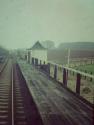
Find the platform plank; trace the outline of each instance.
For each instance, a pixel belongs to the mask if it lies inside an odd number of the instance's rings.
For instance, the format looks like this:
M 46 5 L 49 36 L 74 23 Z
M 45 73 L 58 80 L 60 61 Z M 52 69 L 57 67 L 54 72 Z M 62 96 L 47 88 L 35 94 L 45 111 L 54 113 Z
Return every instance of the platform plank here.
M 29 65 L 24 62 L 21 62 L 19 63 L 24 76 L 26 80 L 31 93 L 36 103 L 42 118 L 44 125 L 93 125 L 93 114 L 94 116 L 93 108 L 86 104 L 81 100 L 64 88 L 56 82 L 55 81 L 51 81 L 46 75 L 37 70 L 33 67 Z

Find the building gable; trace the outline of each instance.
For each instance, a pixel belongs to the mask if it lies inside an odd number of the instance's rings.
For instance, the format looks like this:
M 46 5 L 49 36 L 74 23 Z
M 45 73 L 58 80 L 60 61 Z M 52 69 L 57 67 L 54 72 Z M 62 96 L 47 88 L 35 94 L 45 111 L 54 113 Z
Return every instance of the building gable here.
M 43 47 L 39 41 L 37 41 L 32 47 L 32 48 L 29 49 L 31 50 L 45 50 L 47 49 Z

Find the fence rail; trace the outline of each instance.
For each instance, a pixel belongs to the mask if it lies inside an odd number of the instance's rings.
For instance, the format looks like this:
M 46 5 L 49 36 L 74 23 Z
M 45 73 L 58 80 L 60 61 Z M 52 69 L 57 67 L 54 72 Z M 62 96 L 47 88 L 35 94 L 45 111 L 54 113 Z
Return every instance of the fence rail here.
M 54 63 L 50 61 L 47 63 L 58 66 L 59 67 L 64 68 L 68 70 L 73 72 L 78 73 L 87 77 L 94 78 L 94 75 L 93 75 L 86 73 L 83 72 L 72 68 L 66 67 L 62 65 Z
M 75 86 L 74 90 L 72 89 L 70 89 L 78 95 L 82 96 L 81 93 L 82 95 L 81 90 L 82 85 L 81 81 L 83 77 L 85 81 L 86 80 L 89 79 L 87 82 L 91 84 L 92 84 L 93 87 L 91 87 L 93 90 L 94 84 L 93 85 L 94 80 L 94 76 L 93 74 L 89 74 L 75 69 L 68 67 L 55 63 L 51 61 L 46 62 L 46 61 L 35 59 L 37 58 L 33 58 L 33 60 L 31 61 L 33 65 L 34 65 L 38 67 L 44 71 L 47 75 L 58 81 L 59 72 L 61 69 L 61 74 L 60 74 L 62 78 L 62 80 L 60 82 L 67 88 L 69 87 L 70 83 L 70 81 L 68 81 L 68 78 L 71 73 L 75 78 L 74 77 L 71 81 L 74 85 Z M 92 93 L 92 96 L 90 100 L 88 99 L 91 103 L 94 103 L 93 101 L 94 97 Z M 86 82 L 83 83 L 86 85 Z M 45 62 L 43 63 L 40 62 Z M 52 68 L 52 72 L 51 70 Z M 87 97 L 86 98 L 87 100 Z

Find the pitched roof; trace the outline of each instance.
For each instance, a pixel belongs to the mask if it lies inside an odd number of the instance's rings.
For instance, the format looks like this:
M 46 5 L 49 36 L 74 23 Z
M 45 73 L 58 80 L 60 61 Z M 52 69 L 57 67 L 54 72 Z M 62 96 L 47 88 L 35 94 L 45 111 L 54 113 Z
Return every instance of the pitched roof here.
M 47 49 L 43 47 L 39 41 L 37 41 L 32 47 L 32 48 L 29 49 L 31 50 L 45 50 Z

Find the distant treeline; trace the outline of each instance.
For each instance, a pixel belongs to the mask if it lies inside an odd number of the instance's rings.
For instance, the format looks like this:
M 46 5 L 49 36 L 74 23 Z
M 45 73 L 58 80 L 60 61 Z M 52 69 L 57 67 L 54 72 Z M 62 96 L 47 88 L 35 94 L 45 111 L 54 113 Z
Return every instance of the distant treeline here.
M 9 54 L 8 50 L 4 48 L 1 46 L 0 47 L 0 56 L 5 56 Z
M 58 48 L 58 49 L 62 49 L 69 48 L 73 50 L 94 50 L 94 42 L 73 42 L 71 43 L 61 43 Z

